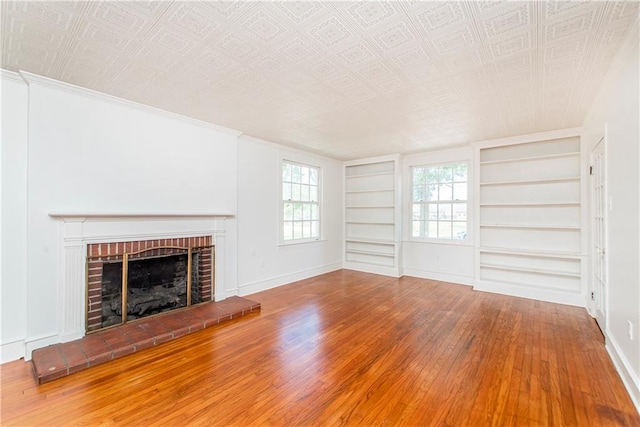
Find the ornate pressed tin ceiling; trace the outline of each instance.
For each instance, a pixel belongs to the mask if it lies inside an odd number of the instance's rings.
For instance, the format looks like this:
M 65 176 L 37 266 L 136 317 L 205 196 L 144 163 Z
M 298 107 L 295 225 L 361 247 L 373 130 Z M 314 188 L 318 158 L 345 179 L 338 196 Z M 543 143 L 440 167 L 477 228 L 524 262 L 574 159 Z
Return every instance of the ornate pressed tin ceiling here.
M 617 50 L 638 17 L 639 2 L 538 1 L 532 2 L 480 1 L 421 2 L 416 0 L 388 2 L 146 2 L 95 1 L 61 2 L 2 2 L 2 69 L 27 71 L 241 131 L 248 135 L 345 159 L 384 154 L 414 152 L 479 140 L 580 126 Z

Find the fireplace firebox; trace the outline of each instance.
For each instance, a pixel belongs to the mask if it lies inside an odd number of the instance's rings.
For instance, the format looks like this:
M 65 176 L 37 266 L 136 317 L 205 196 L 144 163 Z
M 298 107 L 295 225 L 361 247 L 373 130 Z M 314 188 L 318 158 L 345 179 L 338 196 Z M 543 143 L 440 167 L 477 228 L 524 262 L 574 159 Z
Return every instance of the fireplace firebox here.
M 92 244 L 87 245 L 87 291 L 88 295 L 87 314 L 87 332 L 92 332 L 149 316 L 212 300 L 213 294 L 213 281 L 214 249 L 209 235 L 200 237 L 151 240 L 145 241 Z

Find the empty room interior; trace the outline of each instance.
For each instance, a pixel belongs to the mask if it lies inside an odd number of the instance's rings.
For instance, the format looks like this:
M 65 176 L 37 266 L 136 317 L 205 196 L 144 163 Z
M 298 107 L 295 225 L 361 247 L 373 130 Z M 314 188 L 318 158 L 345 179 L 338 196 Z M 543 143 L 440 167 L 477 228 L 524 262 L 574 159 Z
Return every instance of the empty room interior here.
M 75 1 L 1 1 L 0 384 L 1 425 L 450 425 L 640 426 L 640 3 L 636 1 Z

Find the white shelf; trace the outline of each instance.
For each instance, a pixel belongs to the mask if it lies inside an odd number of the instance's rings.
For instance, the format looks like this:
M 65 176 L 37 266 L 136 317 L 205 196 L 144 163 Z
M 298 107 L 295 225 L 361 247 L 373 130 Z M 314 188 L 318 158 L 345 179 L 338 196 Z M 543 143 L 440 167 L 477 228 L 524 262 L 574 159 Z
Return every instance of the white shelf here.
M 582 217 L 581 146 L 579 136 L 545 140 L 483 148 L 479 151 L 479 207 L 478 218 L 479 245 L 476 262 L 477 279 L 481 282 L 497 283 L 500 290 L 507 293 L 514 292 L 542 299 L 550 292 L 578 292 L 582 287 L 583 255 Z M 517 287 L 523 291 L 514 291 Z
M 489 253 L 511 255 L 529 256 L 539 258 L 554 258 L 577 259 L 582 259 L 582 254 L 575 252 L 543 250 L 533 250 L 517 249 L 498 247 L 480 247 L 479 250 L 482 253 Z
M 369 189 L 365 190 L 347 190 L 346 193 L 371 193 L 388 192 L 392 192 L 395 190 L 393 189 Z
M 396 224 L 396 189 L 398 185 L 396 173 L 398 159 L 389 157 L 384 159 L 379 158 L 366 160 L 357 163 L 351 162 L 345 166 L 345 227 L 346 231 L 344 256 L 347 263 L 358 264 L 362 265 L 363 270 L 371 270 L 367 265 L 385 268 L 394 268 L 397 263 L 398 247 L 395 240 L 397 231 Z
M 347 179 L 360 178 L 374 177 L 377 176 L 394 175 L 394 171 L 390 171 L 386 172 L 380 172 L 361 174 L 351 175 L 347 175 L 346 177 Z
M 345 166 L 345 177 L 372 176 L 388 174 L 393 174 L 396 169 L 394 160 L 378 160 L 370 162 L 355 163 L 351 162 Z
M 396 256 L 392 253 L 390 254 L 377 252 L 375 251 L 358 250 L 352 249 L 347 249 L 346 252 L 347 253 L 357 254 L 370 255 L 385 257 L 389 258 L 393 258 Z
M 377 244 L 384 245 L 395 245 L 395 241 L 391 240 L 383 239 L 363 238 L 353 237 L 348 237 L 344 239 L 346 242 L 363 243 Z
M 518 267 L 514 266 L 503 265 L 493 264 L 481 263 L 479 268 L 489 269 L 510 271 L 530 273 L 542 275 L 557 276 L 563 276 L 576 278 L 580 278 L 582 276 L 578 273 L 574 273 L 562 271 L 554 270 L 550 270 L 531 268 Z
M 395 223 L 393 222 L 384 222 L 366 221 L 345 221 L 346 224 L 357 224 L 376 225 L 385 225 L 383 226 L 395 225 Z
M 525 288 L 530 288 L 532 284 L 526 283 L 507 280 L 502 280 L 491 278 L 492 279 L 484 278 L 480 278 L 480 283 L 482 284 L 478 287 L 481 289 L 484 287 L 481 285 L 492 284 L 499 284 L 506 285 L 510 287 Z M 544 291 L 551 291 L 555 293 L 576 294 L 576 290 L 559 288 L 553 286 L 533 285 L 537 288 Z M 565 280 L 578 279 L 576 278 L 565 278 Z M 549 301 L 554 301 L 552 300 L 546 300 Z
M 378 263 L 368 261 L 358 260 L 347 260 L 348 263 L 355 264 L 363 264 L 372 266 L 383 267 L 393 267 L 393 265 L 389 264 L 390 265 Z
M 481 161 L 480 165 L 496 164 L 503 163 L 521 162 L 528 161 L 547 160 L 568 157 L 579 157 L 581 152 L 566 152 L 568 153 L 563 153 L 547 155 L 531 156 L 528 157 L 514 158 L 495 160 L 485 161 Z
M 504 181 L 488 182 L 481 182 L 479 186 L 498 186 L 515 185 L 538 184 L 563 183 L 561 182 L 579 182 L 581 177 L 567 177 L 565 178 L 551 178 L 547 179 L 525 180 Z
M 480 207 L 518 207 L 580 207 L 582 203 L 578 202 L 523 202 L 521 203 L 480 203 Z
M 495 228 L 518 229 L 527 229 L 550 230 L 580 231 L 582 227 L 578 226 L 558 225 L 549 225 L 527 224 L 480 224 L 480 228 Z
M 579 136 L 575 135 L 543 140 L 531 140 L 509 144 L 488 146 L 486 145 L 480 148 L 479 158 L 480 162 L 488 162 L 497 160 L 516 159 L 546 156 L 552 156 L 557 154 L 574 153 L 581 151 L 581 145 Z
M 371 206 L 346 206 L 346 209 L 392 209 L 396 207 L 393 205 L 373 205 Z

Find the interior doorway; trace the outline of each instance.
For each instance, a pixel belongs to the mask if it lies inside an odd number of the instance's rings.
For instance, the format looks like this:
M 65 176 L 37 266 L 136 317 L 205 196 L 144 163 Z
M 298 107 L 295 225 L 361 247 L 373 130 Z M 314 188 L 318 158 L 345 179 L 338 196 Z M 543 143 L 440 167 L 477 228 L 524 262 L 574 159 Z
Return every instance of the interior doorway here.
M 596 319 L 602 331 L 606 331 L 607 283 L 607 198 L 606 175 L 606 160 L 605 139 L 602 138 L 591 153 L 591 166 L 590 170 L 591 184 L 592 216 L 592 298 L 594 302 L 594 308 Z

